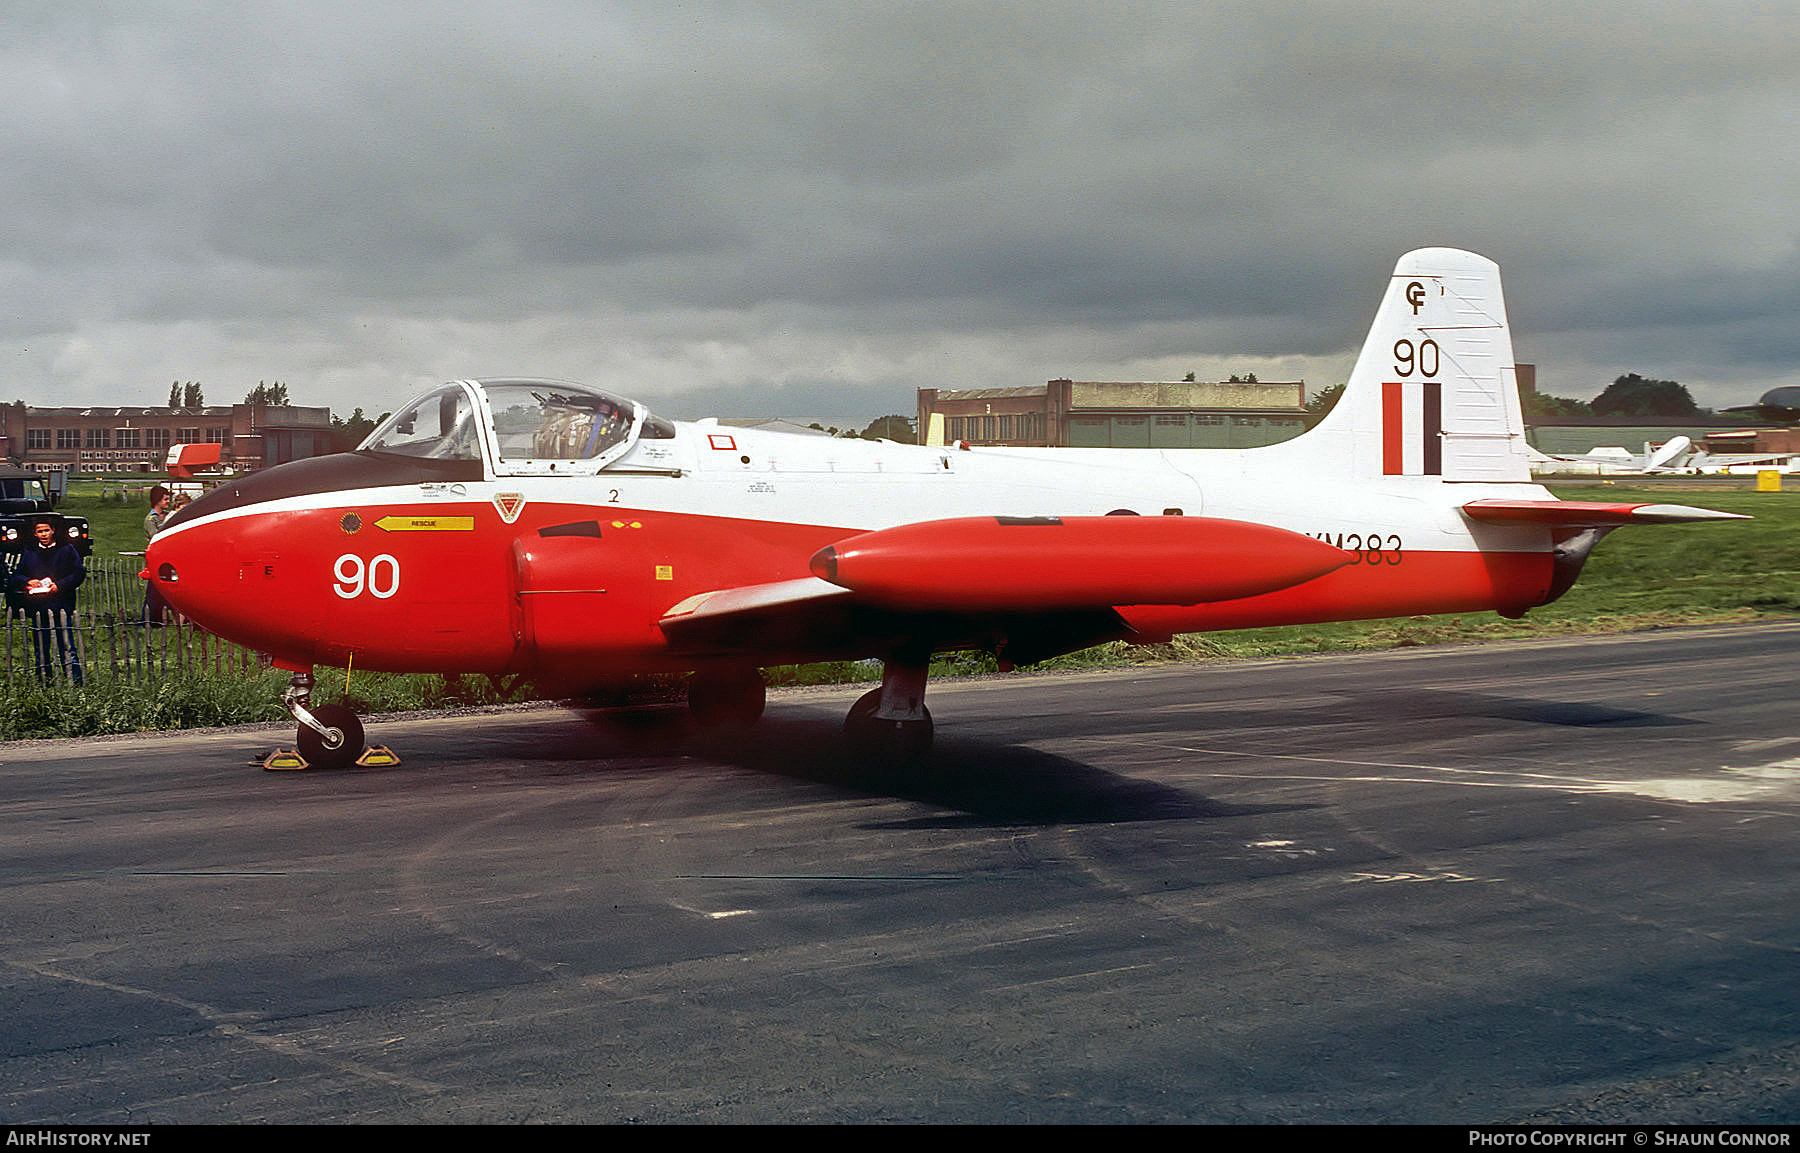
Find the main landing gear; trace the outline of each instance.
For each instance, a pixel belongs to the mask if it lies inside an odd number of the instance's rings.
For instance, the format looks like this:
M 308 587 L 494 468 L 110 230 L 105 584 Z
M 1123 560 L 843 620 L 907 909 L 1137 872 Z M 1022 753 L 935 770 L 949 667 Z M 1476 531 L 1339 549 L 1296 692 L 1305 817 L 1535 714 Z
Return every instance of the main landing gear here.
M 924 702 L 929 657 L 891 658 L 884 663 L 882 686 L 864 695 L 852 707 L 844 723 L 845 738 L 857 753 L 882 763 L 905 766 L 920 763 L 930 752 L 934 734 L 933 720 Z
M 688 684 L 688 705 L 695 722 L 704 729 L 715 730 L 747 729 L 762 717 L 766 702 L 766 687 L 760 671 L 754 668 L 705 669 L 692 675 Z
M 310 672 L 294 672 L 288 689 L 283 696 L 283 704 L 298 723 L 297 746 L 299 752 L 309 765 L 324 768 L 343 768 L 355 763 L 365 749 L 364 727 L 354 711 L 338 705 L 324 705 L 315 710 L 307 708 L 314 680 Z
M 929 656 L 905 656 L 885 661 L 882 686 L 864 695 L 853 705 L 843 724 L 847 743 L 858 757 L 883 765 L 906 766 L 924 760 L 933 743 L 933 721 L 924 701 Z M 766 697 L 765 683 L 757 669 L 703 669 L 689 679 L 688 704 L 695 723 L 707 731 L 739 731 L 750 728 L 763 714 Z

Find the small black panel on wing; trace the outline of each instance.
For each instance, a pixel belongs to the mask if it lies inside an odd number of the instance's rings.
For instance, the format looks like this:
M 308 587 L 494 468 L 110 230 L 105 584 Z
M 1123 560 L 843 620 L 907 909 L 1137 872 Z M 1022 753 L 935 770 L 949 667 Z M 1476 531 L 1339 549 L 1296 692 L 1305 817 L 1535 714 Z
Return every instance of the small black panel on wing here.
M 539 531 L 539 537 L 591 537 L 599 540 L 602 536 L 601 527 L 597 521 L 590 520 L 543 527 Z

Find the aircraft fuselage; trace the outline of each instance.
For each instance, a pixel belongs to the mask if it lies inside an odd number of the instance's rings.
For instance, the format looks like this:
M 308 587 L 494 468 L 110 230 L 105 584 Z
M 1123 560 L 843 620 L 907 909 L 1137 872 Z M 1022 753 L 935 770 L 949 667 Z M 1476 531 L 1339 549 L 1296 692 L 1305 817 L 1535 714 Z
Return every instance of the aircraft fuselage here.
M 1326 494 L 1278 474 L 1286 446 L 1237 451 L 1049 450 L 931 448 L 678 424 L 675 436 L 649 444 L 655 455 L 590 476 L 402 477 L 413 462 L 391 457 L 392 481 L 336 490 L 329 470 L 368 473 L 348 457 L 306 462 L 310 492 L 245 502 L 175 524 L 154 542 L 149 570 L 176 573 L 162 588 L 173 607 L 292 666 L 328 665 L 399 671 L 534 672 L 603 679 L 618 669 L 689 668 L 694 660 L 671 648 L 658 625 L 669 609 L 697 593 L 803 578 L 816 551 L 874 529 L 967 517 L 1185 516 L 1273 525 L 1332 544 L 1347 555 L 1341 568 L 1298 585 L 1248 597 L 1192 605 L 1114 606 L 1143 639 L 1162 639 L 1176 632 L 1423 613 L 1522 609 L 1542 601 L 1551 580 L 1548 531 L 1471 526 L 1447 499 L 1429 500 L 1405 479 Z M 870 638 L 846 637 L 827 652 L 808 644 L 764 655 L 760 662 L 881 655 Z M 1459 487 L 1455 502 L 1498 493 L 1547 500 L 1542 488 L 1509 484 Z M 982 587 L 984 572 L 950 562 L 936 578 L 948 589 Z M 238 483 L 244 498 L 281 488 L 278 468 Z M 1097 568 L 1119 563 L 1103 551 L 1090 559 Z

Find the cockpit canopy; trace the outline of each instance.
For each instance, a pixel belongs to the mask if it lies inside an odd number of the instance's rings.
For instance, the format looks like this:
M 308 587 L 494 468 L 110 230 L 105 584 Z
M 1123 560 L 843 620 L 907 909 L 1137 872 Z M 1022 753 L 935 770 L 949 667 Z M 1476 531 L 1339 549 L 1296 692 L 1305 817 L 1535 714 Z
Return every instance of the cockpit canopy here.
M 598 471 L 626 454 L 640 438 L 672 438 L 674 428 L 636 402 L 568 382 L 531 380 L 467 380 L 448 383 L 422 396 L 388 419 L 363 442 L 359 451 L 442 460 L 484 461 L 492 475 L 580 474 Z

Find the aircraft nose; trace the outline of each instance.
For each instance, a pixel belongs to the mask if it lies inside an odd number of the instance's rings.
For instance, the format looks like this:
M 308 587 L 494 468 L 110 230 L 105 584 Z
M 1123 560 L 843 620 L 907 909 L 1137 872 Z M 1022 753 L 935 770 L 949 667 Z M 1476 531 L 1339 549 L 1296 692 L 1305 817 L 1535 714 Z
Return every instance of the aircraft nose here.
M 196 539 L 203 534 L 186 532 L 153 538 L 148 545 L 141 577 L 151 582 L 163 598 L 185 614 L 189 611 L 180 602 L 193 578 L 203 575 L 196 569 L 196 559 L 206 544 Z
M 160 588 L 179 583 L 179 571 L 176 565 L 168 558 L 169 550 L 153 540 L 147 549 L 144 566 L 138 575 L 142 579 L 152 581 Z
M 208 631 L 240 640 L 241 625 L 269 607 L 242 593 L 238 576 L 240 550 L 236 533 L 226 526 L 198 522 L 173 531 L 165 529 L 149 542 L 142 573 L 169 608 Z
M 288 515 L 235 512 L 224 516 L 203 517 L 166 528 L 150 541 L 143 566 L 149 580 L 171 610 L 210 633 L 279 658 L 310 663 L 317 638 L 321 592 L 329 595 L 330 584 L 296 579 L 296 573 L 308 571 L 301 542 L 319 538 L 304 525 L 296 529 Z M 334 525 L 337 514 L 327 514 Z

